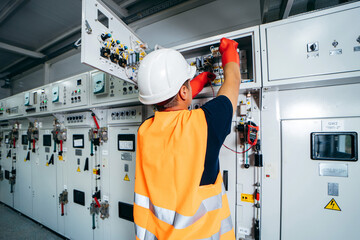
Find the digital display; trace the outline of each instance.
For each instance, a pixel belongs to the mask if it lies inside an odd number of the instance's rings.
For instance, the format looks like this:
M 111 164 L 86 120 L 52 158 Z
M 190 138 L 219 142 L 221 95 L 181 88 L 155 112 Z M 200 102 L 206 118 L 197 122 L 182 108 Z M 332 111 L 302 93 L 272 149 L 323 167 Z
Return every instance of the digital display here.
M 43 135 L 43 146 L 45 146 L 50 147 L 51 145 L 51 141 L 52 139 L 50 134 L 46 135 Z
M 134 152 L 135 150 L 135 134 L 118 134 L 118 150 L 121 151 L 130 151 Z
M 80 134 L 74 134 L 73 137 L 73 147 L 76 148 L 84 148 L 84 135 Z
M 325 133 L 312 133 L 311 135 L 312 145 L 311 158 L 315 160 L 327 160 L 350 161 L 357 161 L 358 157 L 357 134 L 356 132 L 335 132 Z
M 21 137 L 21 141 L 22 145 L 27 145 L 28 143 L 28 136 L 26 135 L 22 135 Z

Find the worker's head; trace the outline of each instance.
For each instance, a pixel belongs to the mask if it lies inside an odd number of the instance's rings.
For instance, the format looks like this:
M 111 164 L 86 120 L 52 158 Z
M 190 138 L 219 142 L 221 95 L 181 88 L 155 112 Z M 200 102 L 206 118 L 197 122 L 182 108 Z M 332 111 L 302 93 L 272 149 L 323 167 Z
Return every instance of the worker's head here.
M 190 105 L 192 99 L 191 88 L 189 82 L 194 77 L 196 70 L 195 66 L 190 66 L 182 55 L 178 52 L 172 49 L 161 49 L 153 52 L 146 56 L 142 62 L 141 62 L 138 74 L 139 99 L 143 104 L 150 105 L 154 104 L 163 109 L 175 106 L 179 104 L 185 104 Z

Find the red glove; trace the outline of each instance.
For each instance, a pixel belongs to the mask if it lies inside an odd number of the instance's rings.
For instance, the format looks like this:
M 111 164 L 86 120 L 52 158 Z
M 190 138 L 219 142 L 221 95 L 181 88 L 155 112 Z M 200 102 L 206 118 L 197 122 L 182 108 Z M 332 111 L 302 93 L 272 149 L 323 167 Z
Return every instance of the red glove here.
M 220 42 L 220 45 L 219 50 L 222 56 L 222 67 L 225 67 L 226 64 L 230 62 L 234 62 L 238 64 L 239 64 L 239 55 L 237 51 L 238 42 L 225 38 L 222 38 Z
M 193 98 L 200 93 L 206 84 L 212 81 L 216 78 L 216 75 L 210 72 L 203 72 L 196 77 L 190 81 L 191 89 L 192 87 L 192 96 Z

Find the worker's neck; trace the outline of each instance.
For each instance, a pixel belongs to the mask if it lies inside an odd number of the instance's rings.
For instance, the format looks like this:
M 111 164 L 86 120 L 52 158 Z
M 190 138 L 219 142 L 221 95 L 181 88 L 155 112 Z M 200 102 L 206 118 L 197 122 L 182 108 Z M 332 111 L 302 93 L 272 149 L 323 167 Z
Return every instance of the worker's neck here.
M 177 111 L 184 110 L 188 110 L 188 106 L 184 103 L 180 103 L 175 106 L 167 108 L 161 111 L 164 112 Z

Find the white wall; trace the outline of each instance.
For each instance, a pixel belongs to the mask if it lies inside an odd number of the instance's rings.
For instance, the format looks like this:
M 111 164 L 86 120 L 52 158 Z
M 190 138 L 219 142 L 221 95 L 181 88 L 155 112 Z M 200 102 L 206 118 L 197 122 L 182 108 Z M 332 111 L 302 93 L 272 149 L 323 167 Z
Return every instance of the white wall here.
M 0 88 L 0 99 L 8 97 L 11 95 L 11 91 L 10 88 L 4 89 L 5 88 Z M 0 83 L 1 84 L 0 87 L 4 84 L 2 80 Z
M 261 24 L 260 4 L 260 0 L 218 0 L 202 6 L 201 6 L 179 14 L 138 29 L 136 32 L 142 40 L 148 43 L 151 48 L 156 44 L 166 47 L 174 46 L 201 39 L 207 37 L 245 28 Z
M 55 63 L 50 66 L 49 81 L 49 82 L 53 82 L 67 78 L 72 76 L 92 70 L 94 69 L 82 63 L 81 62 L 81 54 L 79 50 L 76 54 L 69 57 L 65 59 L 59 61 Z
M 43 67 L 41 68 L 21 77 L 17 79 L 12 81 L 12 90 L 11 94 L 13 95 L 18 93 L 44 85 L 44 69 Z

